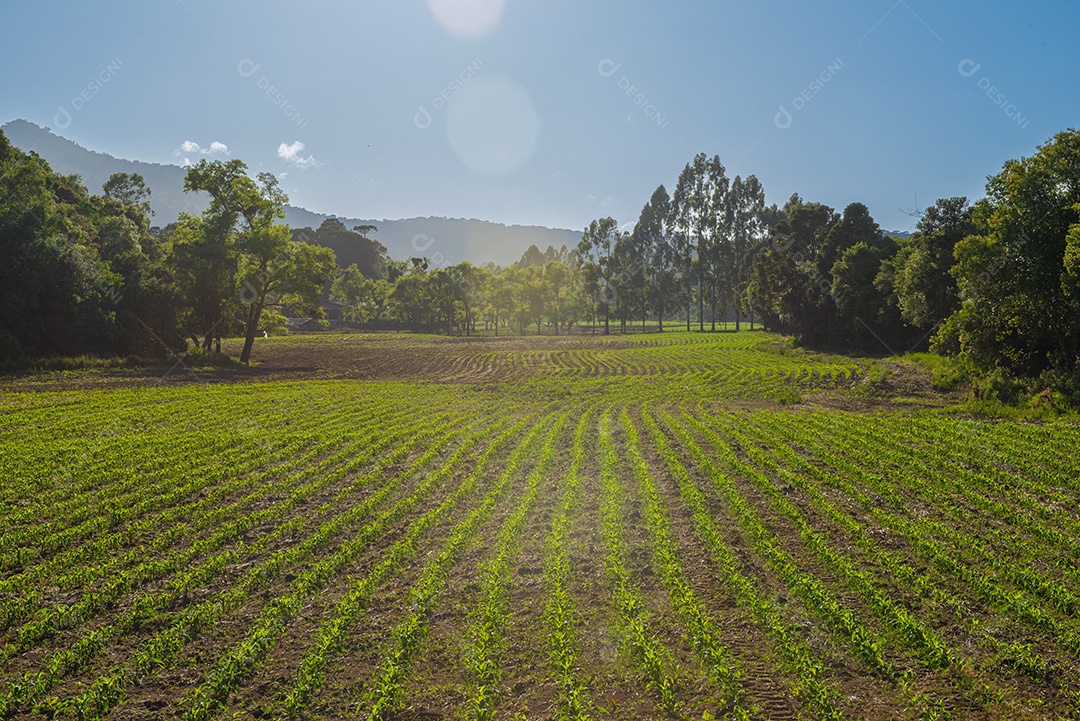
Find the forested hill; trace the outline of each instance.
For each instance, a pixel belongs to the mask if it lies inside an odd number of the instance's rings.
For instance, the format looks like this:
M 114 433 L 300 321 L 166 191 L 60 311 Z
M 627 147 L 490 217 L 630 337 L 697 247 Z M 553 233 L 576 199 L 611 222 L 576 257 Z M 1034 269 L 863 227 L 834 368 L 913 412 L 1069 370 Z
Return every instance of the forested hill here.
M 375 225 L 377 230 L 369 235 L 384 245 L 393 259 L 406 259 L 413 256 L 426 256 L 442 264 L 468 260 L 479 265 L 491 261 L 505 266 L 516 262 L 529 246 L 575 247 L 581 237 L 581 231 L 531 226 L 505 225 L 482 220 L 427 217 L 396 220 L 382 220 L 339 218 L 345 226 Z M 102 185 L 114 173 L 141 174 L 151 191 L 152 224 L 163 226 L 176 220 L 180 212 L 200 213 L 208 206 L 205 195 L 182 192 L 186 169 L 179 166 L 126 160 L 89 150 L 46 129 L 24 120 L 14 120 L 1 127 L 14 146 L 26 152 L 33 151 L 48 161 L 53 170 L 63 175 L 78 174 L 90 192 L 100 193 Z M 293 228 L 318 228 L 328 216 L 290 205 L 286 207 L 286 222 Z
M 163 226 L 175 221 L 180 212 L 199 214 L 208 206 L 206 195 L 183 192 L 185 169 L 178 166 L 120 159 L 104 153 L 92 151 L 33 123 L 21 119 L 11 121 L 1 127 L 13 146 L 27 152 L 34 152 L 46 160 L 54 171 L 62 175 L 77 174 L 91 193 L 101 193 L 102 185 L 115 173 L 140 174 L 152 191 L 151 205 L 155 214 L 152 223 Z

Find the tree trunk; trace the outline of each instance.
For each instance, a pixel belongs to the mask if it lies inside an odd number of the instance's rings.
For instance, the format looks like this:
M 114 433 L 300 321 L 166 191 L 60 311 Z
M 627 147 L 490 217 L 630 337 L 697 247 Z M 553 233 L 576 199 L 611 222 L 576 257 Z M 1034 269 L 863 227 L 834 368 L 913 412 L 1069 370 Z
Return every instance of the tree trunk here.
M 715 289 L 711 295 L 711 331 L 714 332 L 716 331 L 716 315 L 717 307 Z
M 643 334 L 646 330 L 647 310 L 647 290 L 643 288 L 641 309 L 642 319 L 642 330 Z
M 686 322 L 686 330 L 691 331 L 691 320 L 692 298 L 692 286 L 689 282 L 686 287 L 687 293 L 687 304 L 686 311 L 687 315 Z
M 701 277 L 699 273 L 698 293 L 699 297 L 699 331 L 704 331 L 704 285 Z
M 704 308 L 704 295 L 700 286 L 699 287 L 699 332 L 704 330 L 704 316 L 703 312 Z
M 241 363 L 248 364 L 252 350 L 258 322 L 261 312 L 264 299 L 260 297 L 259 301 L 251 304 L 245 330 L 245 341 L 240 360 Z

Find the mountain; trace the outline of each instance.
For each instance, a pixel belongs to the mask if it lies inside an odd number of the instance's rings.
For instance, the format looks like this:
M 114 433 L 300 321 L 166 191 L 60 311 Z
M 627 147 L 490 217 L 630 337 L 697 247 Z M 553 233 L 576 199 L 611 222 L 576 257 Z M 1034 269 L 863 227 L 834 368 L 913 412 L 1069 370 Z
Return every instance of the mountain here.
M 201 213 L 207 206 L 206 197 L 200 194 L 187 194 L 183 192 L 184 169 L 178 166 L 123 160 L 106 154 L 88 150 L 69 140 L 25 120 L 14 120 L 0 127 L 13 145 L 26 152 L 33 151 L 45 159 L 56 172 L 64 175 L 77 174 L 91 193 L 101 194 L 103 185 L 113 173 L 121 172 L 141 174 L 152 192 L 152 207 L 156 214 L 151 220 L 154 225 L 164 225 L 176 220 L 180 212 Z
M 403 259 L 414 256 L 428 256 L 436 266 L 468 260 L 479 265 L 491 261 L 505 266 L 517 261 L 531 244 L 543 250 L 549 245 L 575 247 L 581 236 L 580 231 L 531 226 L 505 225 L 482 220 L 432 217 L 391 220 L 356 219 L 338 217 L 346 226 L 373 225 L 378 229 L 369 235 L 386 246 L 392 258 Z M 78 174 L 91 193 L 100 193 L 102 186 L 111 175 L 118 172 L 141 174 L 152 191 L 153 225 L 165 225 L 176 220 L 180 212 L 201 213 L 208 205 L 204 194 L 185 194 L 182 187 L 186 170 L 180 166 L 119 159 L 107 154 L 92 151 L 25 120 L 14 120 L 0 127 L 14 146 L 28 152 L 32 151 L 44 158 L 57 173 Z M 329 216 L 293 206 L 286 206 L 286 222 L 293 228 L 317 228 Z
M 368 235 L 386 246 L 391 257 L 399 260 L 419 255 L 431 259 L 433 265 L 440 266 L 467 260 L 477 265 L 491 261 L 505 267 L 519 260 L 530 245 L 535 245 L 542 250 L 549 246 L 574 248 L 581 239 L 581 231 L 531 226 L 506 225 L 483 220 L 431 217 L 389 220 L 354 219 L 339 217 L 340 221 L 350 229 L 358 225 L 374 225 L 378 230 Z M 317 228 L 329 216 L 290 206 L 286 210 L 286 220 L 292 228 Z

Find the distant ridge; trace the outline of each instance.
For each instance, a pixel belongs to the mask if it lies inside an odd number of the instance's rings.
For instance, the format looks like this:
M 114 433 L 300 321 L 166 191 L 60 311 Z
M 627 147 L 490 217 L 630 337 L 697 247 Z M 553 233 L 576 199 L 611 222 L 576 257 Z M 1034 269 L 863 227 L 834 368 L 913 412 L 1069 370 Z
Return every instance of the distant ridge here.
M 20 119 L 4 124 L 1 128 L 13 145 L 26 152 L 33 151 L 48 161 L 53 170 L 63 175 L 78 174 L 91 193 L 101 194 L 103 185 L 113 173 L 121 172 L 141 174 L 152 191 L 152 207 L 156 214 L 151 222 L 155 225 L 165 225 L 176 220 L 180 212 L 202 213 L 207 204 L 205 196 L 183 193 L 184 169 L 179 166 L 118 159 L 110 155 L 89 150 L 36 124 Z
M 403 259 L 414 256 L 427 256 L 437 265 L 455 263 L 466 259 L 479 265 L 491 261 L 505 266 L 517 261 L 531 244 L 544 250 L 548 245 L 574 247 L 581 238 L 580 231 L 532 226 L 507 225 L 482 220 L 433 217 L 392 220 L 338 218 L 347 226 L 374 225 L 379 229 L 371 236 L 386 246 L 392 258 Z M 183 193 L 184 168 L 174 165 L 125 160 L 87 149 L 29 121 L 18 119 L 1 126 L 12 144 L 24 151 L 37 152 L 60 174 L 78 174 L 91 193 L 100 193 L 103 184 L 114 172 L 141 173 L 152 192 L 153 225 L 165 225 L 176 220 L 180 212 L 201 213 L 206 207 L 205 195 Z M 317 227 L 331 215 L 316 213 L 296 206 L 286 206 L 286 220 L 292 228 Z

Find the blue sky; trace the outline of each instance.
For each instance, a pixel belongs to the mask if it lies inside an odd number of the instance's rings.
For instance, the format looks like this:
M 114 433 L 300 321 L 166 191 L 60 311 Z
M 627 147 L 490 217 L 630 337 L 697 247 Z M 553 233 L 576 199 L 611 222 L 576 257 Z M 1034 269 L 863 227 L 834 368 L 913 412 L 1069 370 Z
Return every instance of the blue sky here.
M 375 219 L 434 215 L 578 229 L 606 214 L 631 224 L 658 183 L 672 188 L 680 170 L 697 152 L 719 155 L 731 175 L 758 175 L 770 201 L 782 204 L 793 193 L 840 208 L 863 201 L 886 229 L 910 229 L 915 220 L 904 212 L 954 194 L 981 197 L 986 179 L 1008 159 L 1030 154 L 1052 134 L 1078 124 L 1080 101 L 1075 82 L 1080 2 L 1043 2 L 891 0 L 617 2 L 613 0 L 313 0 L 153 0 L 98 3 L 6 0 L 0 52 L 0 122 L 24 117 L 94 150 L 132 159 L 177 164 L 202 158 L 241 158 L 254 171 L 277 172 L 293 203 L 320 212 Z

